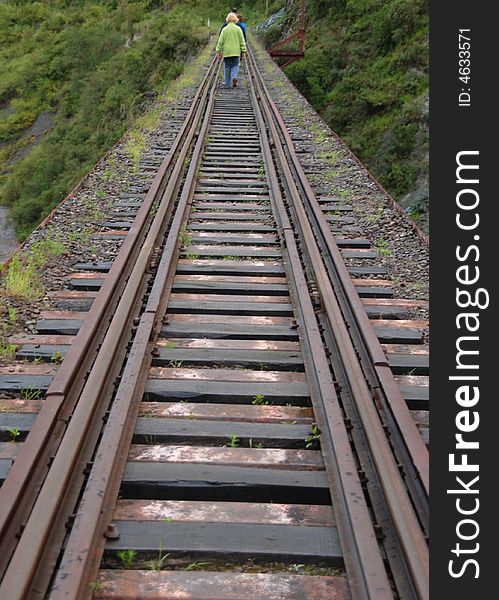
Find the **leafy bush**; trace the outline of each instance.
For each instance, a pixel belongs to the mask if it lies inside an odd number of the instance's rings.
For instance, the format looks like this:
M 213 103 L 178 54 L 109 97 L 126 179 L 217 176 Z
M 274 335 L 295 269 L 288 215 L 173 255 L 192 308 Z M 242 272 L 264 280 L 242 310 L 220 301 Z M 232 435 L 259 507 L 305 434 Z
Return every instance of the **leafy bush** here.
M 288 67 L 285 73 L 321 114 L 328 123 L 366 164 L 377 178 L 397 197 L 407 194 L 428 171 L 427 157 L 428 147 L 427 114 L 428 79 L 428 0 L 336 0 L 329 2 L 322 0 L 312 0 L 307 5 L 307 39 L 305 56 Z

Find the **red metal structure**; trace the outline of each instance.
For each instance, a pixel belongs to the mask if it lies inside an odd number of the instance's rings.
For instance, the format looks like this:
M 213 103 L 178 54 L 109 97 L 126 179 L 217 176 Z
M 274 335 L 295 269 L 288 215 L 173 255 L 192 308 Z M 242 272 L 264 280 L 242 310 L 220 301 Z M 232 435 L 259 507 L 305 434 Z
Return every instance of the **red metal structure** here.
M 304 4 L 304 0 L 301 0 L 300 30 L 289 36 L 269 49 L 268 52 L 272 58 L 281 57 L 286 59 L 280 67 L 283 68 L 300 58 L 304 56 L 305 44 L 305 28 L 304 13 L 305 9 Z M 298 50 L 281 50 L 285 45 L 297 39 L 300 41 Z

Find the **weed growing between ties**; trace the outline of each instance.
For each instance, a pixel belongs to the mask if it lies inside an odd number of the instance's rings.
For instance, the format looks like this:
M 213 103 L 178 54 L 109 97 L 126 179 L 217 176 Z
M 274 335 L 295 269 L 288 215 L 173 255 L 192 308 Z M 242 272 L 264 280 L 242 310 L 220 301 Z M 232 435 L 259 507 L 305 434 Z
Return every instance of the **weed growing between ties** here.
M 130 569 L 133 567 L 135 560 L 137 556 L 137 551 L 132 549 L 117 551 L 117 556 L 120 561 L 122 565 L 125 569 Z
M 16 297 L 28 301 L 35 301 L 40 299 L 43 294 L 43 289 L 41 283 L 41 270 L 44 266 L 65 253 L 67 249 L 59 230 L 51 227 L 46 230 L 30 247 L 15 255 L 9 263 L 4 275 L 3 291 L 6 296 Z M 11 325 L 15 324 L 17 319 L 16 310 L 13 306 L 9 310 L 9 321 Z
M 21 257 L 16 254 L 9 264 L 5 277 L 5 293 L 10 296 L 18 297 L 26 300 L 33 301 L 37 300 L 42 296 L 43 292 L 36 269 L 36 263 L 34 257 Z
M 112 145 L 134 124 L 135 130 L 128 142 L 128 151 L 135 166 L 140 159 L 144 132 L 155 130 L 160 123 L 160 107 L 137 119 L 153 98 L 157 98 L 162 104 L 177 101 L 186 88 L 194 84 L 213 50 L 206 19 L 209 15 L 215 28 L 215 16 L 222 12 L 220 2 L 174 3 L 166 12 L 159 2 L 106 2 L 91 0 L 84 2 L 42 2 L 27 0 L 21 3 L 0 3 L 0 63 L 5 64 L 7 75 L 0 80 L 0 106 L 7 108 L 0 124 L 0 202 L 10 207 L 18 239 L 24 239 L 33 229 L 66 195 Z M 110 167 L 103 175 L 110 181 L 116 176 L 115 168 Z M 204 46 L 204 51 L 198 60 L 192 60 Z M 184 76 L 175 81 L 187 64 Z M 42 128 L 42 133 L 31 133 Z
M 315 450 L 319 449 L 320 445 L 320 432 L 318 426 L 314 423 L 311 428 L 310 434 L 305 438 L 305 448 Z

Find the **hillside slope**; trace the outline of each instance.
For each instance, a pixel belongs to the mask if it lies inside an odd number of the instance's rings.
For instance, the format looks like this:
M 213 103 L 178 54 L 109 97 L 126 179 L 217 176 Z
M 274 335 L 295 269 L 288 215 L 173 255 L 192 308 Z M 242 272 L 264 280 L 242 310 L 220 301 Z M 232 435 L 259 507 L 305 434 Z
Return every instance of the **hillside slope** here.
M 421 225 L 426 226 L 428 197 L 428 0 L 305 0 L 307 38 L 305 57 L 286 68 L 285 72 L 326 121 L 389 191 Z M 285 13 L 280 22 L 267 30 L 264 35 L 269 45 L 296 28 L 299 0 L 286 0 Z M 277 11 L 284 2 L 274 2 L 270 8 Z
M 11 214 L 18 237 L 22 239 L 42 220 L 132 123 L 156 93 L 177 76 L 208 39 L 207 16 L 220 18 L 221 2 L 187 0 L 179 3 L 150 0 L 121 1 L 113 0 L 48 0 L 43 2 L 29 1 L 0 3 L 0 113 L 0 203 L 11 207 Z

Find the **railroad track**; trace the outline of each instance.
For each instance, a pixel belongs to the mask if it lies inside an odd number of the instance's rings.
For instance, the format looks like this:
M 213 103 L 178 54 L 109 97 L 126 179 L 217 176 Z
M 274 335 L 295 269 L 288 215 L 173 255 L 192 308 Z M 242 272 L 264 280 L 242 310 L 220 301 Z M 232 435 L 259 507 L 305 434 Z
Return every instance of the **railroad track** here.
M 113 223 L 127 233 L 115 262 L 80 266 L 71 279 L 74 290 L 53 295 L 63 309 L 38 321 L 40 337 L 20 346 L 19 357 L 65 357 L 61 365 L 25 365 L 0 372 L 0 388 L 15 393 L 32 390 L 18 405 L 36 404 L 40 412 L 2 413 L 3 422 L 29 433 L 19 450 L 0 490 L 1 598 L 143 598 L 425 598 L 428 594 L 428 453 L 409 411 L 408 402 L 388 360 L 372 323 L 405 316 L 402 303 L 389 303 L 372 266 L 347 269 L 342 256 L 367 256 L 368 241 L 349 235 L 350 217 L 327 219 L 302 170 L 287 131 L 251 55 L 238 90 L 219 90 L 218 63 L 211 64 L 175 141 L 144 198 L 126 200 L 118 213 L 135 219 Z

